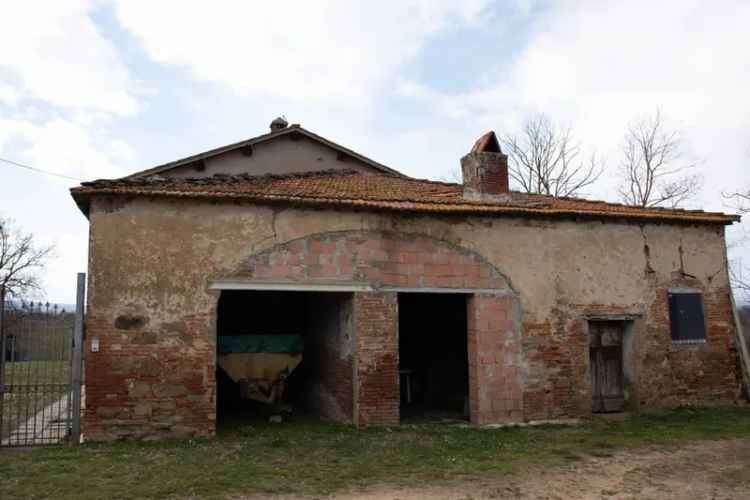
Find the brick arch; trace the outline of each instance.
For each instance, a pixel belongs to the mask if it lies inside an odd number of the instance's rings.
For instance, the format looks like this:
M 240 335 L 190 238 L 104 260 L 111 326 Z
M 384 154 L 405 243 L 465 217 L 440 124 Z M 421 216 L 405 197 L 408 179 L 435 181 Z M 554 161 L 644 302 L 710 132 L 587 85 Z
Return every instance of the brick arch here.
M 523 418 L 523 364 L 520 297 L 507 277 L 478 253 L 443 240 L 419 234 L 387 231 L 338 231 L 313 234 L 279 244 L 248 257 L 229 278 L 260 284 L 266 283 L 300 285 L 366 285 L 373 290 L 352 293 L 356 345 L 347 365 L 351 370 L 351 377 L 341 386 L 336 385 L 338 393 L 351 393 L 352 409 L 351 420 L 359 426 L 378 424 L 392 425 L 399 422 L 398 327 L 398 290 L 457 291 L 467 294 L 467 329 L 470 413 L 472 422 L 479 424 L 518 421 Z
M 482 256 L 474 251 L 429 236 L 383 231 L 339 231 L 314 234 L 279 244 L 249 257 L 236 272 L 237 277 L 262 281 L 279 281 L 299 283 L 343 283 L 366 284 L 376 287 L 479 289 L 484 290 L 512 290 L 511 281 Z

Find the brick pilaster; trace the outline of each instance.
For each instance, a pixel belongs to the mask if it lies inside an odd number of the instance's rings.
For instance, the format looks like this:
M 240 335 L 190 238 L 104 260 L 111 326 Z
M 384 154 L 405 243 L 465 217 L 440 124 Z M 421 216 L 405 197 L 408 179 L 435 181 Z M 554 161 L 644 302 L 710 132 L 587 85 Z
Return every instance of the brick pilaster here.
M 358 427 L 372 425 L 395 425 L 399 423 L 400 395 L 398 369 L 398 305 L 396 292 L 354 293 L 354 325 L 356 333 L 356 360 L 354 365 L 355 395 L 355 422 Z
M 471 422 L 477 424 L 498 423 L 523 420 L 522 402 L 523 398 L 522 373 L 522 355 L 520 330 L 513 320 L 513 306 L 512 297 L 508 295 L 474 294 L 467 301 L 470 406 Z

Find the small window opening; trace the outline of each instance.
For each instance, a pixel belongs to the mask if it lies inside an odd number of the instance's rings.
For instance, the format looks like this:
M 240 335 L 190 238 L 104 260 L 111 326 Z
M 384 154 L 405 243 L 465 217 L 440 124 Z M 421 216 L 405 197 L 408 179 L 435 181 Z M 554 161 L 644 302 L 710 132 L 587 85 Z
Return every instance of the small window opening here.
M 676 344 L 696 344 L 705 343 L 706 339 L 706 333 L 702 293 L 678 293 L 670 292 L 668 296 L 669 298 L 669 303 L 671 339 Z

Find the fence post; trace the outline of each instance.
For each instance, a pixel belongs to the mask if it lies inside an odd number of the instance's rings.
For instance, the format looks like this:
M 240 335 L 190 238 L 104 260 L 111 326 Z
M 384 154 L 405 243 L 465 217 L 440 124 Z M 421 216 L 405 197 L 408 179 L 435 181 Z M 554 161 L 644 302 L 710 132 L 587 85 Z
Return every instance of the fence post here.
M 72 360 L 72 418 L 71 429 L 72 439 L 75 444 L 79 444 L 81 436 L 81 418 L 82 374 L 83 341 L 84 319 L 85 281 L 86 277 L 85 273 L 78 273 L 77 278 L 77 286 L 75 319 L 73 345 Z
M 0 285 L 0 444 L 4 438 L 3 431 L 4 426 L 5 386 L 6 340 L 4 326 L 6 290 L 5 285 Z

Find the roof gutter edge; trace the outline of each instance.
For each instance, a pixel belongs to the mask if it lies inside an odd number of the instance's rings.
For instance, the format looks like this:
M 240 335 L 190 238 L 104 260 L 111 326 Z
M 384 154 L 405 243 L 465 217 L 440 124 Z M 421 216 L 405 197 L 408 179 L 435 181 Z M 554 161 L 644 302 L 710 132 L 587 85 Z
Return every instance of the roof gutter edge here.
M 186 199 L 241 201 L 263 205 L 278 205 L 283 204 L 327 207 L 338 206 L 358 210 L 400 212 L 427 213 L 488 216 L 506 216 L 552 218 L 564 218 L 571 217 L 595 220 L 613 220 L 642 221 L 655 223 L 664 222 L 687 224 L 699 224 L 728 226 L 741 221 L 741 216 L 736 214 L 719 214 L 714 218 L 668 216 L 638 215 L 614 213 L 587 212 L 559 209 L 544 211 L 520 207 L 498 207 L 493 210 L 483 210 L 479 208 L 459 208 L 449 212 L 439 209 L 412 209 L 407 207 L 387 206 L 373 206 L 377 201 L 357 203 L 353 200 L 322 198 L 317 199 L 284 197 L 272 198 L 240 194 L 217 196 L 212 193 L 189 193 L 151 192 L 140 191 L 126 192 L 110 189 L 105 189 L 94 191 L 82 191 L 77 187 L 73 187 L 70 191 L 80 210 L 88 218 L 91 197 L 96 195 L 109 196 L 135 196 L 158 197 L 177 199 Z

